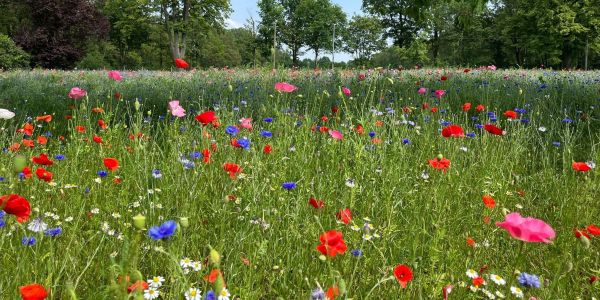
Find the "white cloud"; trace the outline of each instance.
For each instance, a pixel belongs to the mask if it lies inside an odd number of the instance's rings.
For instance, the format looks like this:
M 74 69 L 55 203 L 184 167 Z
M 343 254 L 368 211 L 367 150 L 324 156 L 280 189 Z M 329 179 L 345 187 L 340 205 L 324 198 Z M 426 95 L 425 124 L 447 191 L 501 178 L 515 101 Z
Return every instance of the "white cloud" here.
M 230 29 L 240 28 L 244 26 L 242 24 L 235 21 L 229 18 L 226 20 L 225 21 L 225 28 Z

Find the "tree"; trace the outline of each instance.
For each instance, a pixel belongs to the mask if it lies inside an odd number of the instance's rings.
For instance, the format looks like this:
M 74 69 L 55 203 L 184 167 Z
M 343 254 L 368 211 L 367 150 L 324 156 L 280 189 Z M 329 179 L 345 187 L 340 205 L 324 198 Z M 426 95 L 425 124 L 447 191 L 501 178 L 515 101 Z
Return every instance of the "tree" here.
M 259 9 L 259 14 L 261 21 L 258 27 L 258 38 L 263 50 L 262 52 L 264 56 L 269 56 L 276 52 L 277 48 L 274 44 L 275 40 L 273 39 L 282 40 L 282 29 L 285 23 L 284 18 L 284 8 L 278 0 L 259 0 L 257 4 Z M 275 30 L 275 28 L 279 28 L 279 30 Z
M 315 57 L 315 61 L 318 65 L 319 51 L 332 46 L 333 32 L 333 26 L 337 27 L 338 32 L 343 32 L 346 22 L 346 16 L 341 7 L 333 4 L 328 0 L 302 0 L 297 9 L 298 18 L 306 25 L 300 35 L 303 43 L 310 49 L 314 51 Z M 339 34 L 338 37 L 343 35 Z
M 169 46 L 171 53 L 173 59 L 180 58 L 185 58 L 188 37 L 188 33 L 194 29 L 202 31 L 206 31 L 209 28 L 218 28 L 222 27 L 225 20 L 231 9 L 229 0 L 154 0 L 153 6 L 154 10 L 160 17 L 160 21 L 164 26 L 169 38 Z
M 32 63 L 47 68 L 71 68 L 83 56 L 86 43 L 91 40 L 105 37 L 108 30 L 109 24 L 107 20 L 92 3 L 86 0 L 64 0 L 60 1 L 50 0 L 26 0 L 21 2 L 28 6 L 30 23 L 22 27 L 15 34 L 14 39 L 23 49 L 32 54 Z
M 393 39 L 394 45 L 401 47 L 410 45 L 416 36 L 418 30 L 417 23 L 423 18 L 423 14 L 430 3 L 430 0 L 396 0 L 392 1 L 386 0 L 363 0 L 363 9 L 369 13 L 379 18 L 386 29 L 386 37 Z
M 5 69 L 24 68 L 28 67 L 29 63 L 29 55 L 19 47 L 6 35 L 0 33 L 0 69 Z
M 384 31 L 381 23 L 377 18 L 366 16 L 362 16 L 354 15 L 348 25 L 344 35 L 345 45 L 344 50 L 354 56 L 357 63 L 362 63 L 363 64 L 371 58 L 373 54 L 385 48 L 386 42 L 383 36 Z

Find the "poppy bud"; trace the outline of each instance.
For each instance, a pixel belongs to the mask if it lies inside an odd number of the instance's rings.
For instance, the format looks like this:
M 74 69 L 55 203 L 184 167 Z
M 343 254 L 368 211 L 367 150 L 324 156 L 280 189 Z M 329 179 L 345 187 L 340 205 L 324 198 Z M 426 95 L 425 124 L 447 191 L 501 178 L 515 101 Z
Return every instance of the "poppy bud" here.
M 213 265 L 217 266 L 220 264 L 220 260 L 221 258 L 219 253 L 215 250 L 211 248 L 209 256 L 210 261 Z
M 343 93 L 340 86 L 339 88 L 338 86 L 338 97 L 343 98 Z
M 510 213 L 510 212 L 511 211 L 506 208 L 502 208 L 502 212 L 504 216 L 505 216 Z
M 141 106 L 141 102 L 140 104 L 139 100 L 136 99 L 135 103 L 134 104 L 135 110 L 138 111 L 139 111 L 139 110 Z
M 441 153 L 437 155 L 437 158 L 441 160 L 441 159 L 445 158 L 444 157 Z
M 330 97 L 330 93 L 329 95 L 328 91 L 324 90 L 323 93 L 325 95 L 328 97 Z
M 590 241 L 585 235 L 581 235 L 581 237 L 579 239 L 582 244 L 586 249 L 590 247 Z
M 228 88 L 231 93 L 233 90 L 233 86 L 230 84 L 228 84 Z
M 219 295 L 224 287 L 224 281 L 221 273 L 219 270 L 219 273 L 214 283 L 214 288 L 215 292 Z
M 572 271 L 573 267 L 573 263 L 570 261 L 566 263 L 565 268 L 565 273 L 567 273 L 571 271 Z
M 188 217 L 180 217 L 179 221 L 180 225 L 182 228 L 186 228 L 189 227 L 189 221 Z
M 141 230 L 145 229 L 146 221 L 146 220 L 145 216 L 139 214 L 133 217 L 133 221 L 134 227 L 140 230 Z
M 341 278 L 340 278 L 338 283 L 338 287 L 340 295 L 344 295 L 346 292 L 346 285 L 345 281 Z
M 14 168 L 15 172 L 21 172 L 25 166 L 26 166 L 27 162 L 26 158 L 22 156 L 16 156 L 14 159 Z

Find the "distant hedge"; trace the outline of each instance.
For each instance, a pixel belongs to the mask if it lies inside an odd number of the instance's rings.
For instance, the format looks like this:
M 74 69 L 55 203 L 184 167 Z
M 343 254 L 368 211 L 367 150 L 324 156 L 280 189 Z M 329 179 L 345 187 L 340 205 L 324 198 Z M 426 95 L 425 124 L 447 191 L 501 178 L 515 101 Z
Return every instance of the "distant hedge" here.
M 28 68 L 31 56 L 14 43 L 14 41 L 8 36 L 0 33 L 0 69 L 9 70 L 9 69 Z

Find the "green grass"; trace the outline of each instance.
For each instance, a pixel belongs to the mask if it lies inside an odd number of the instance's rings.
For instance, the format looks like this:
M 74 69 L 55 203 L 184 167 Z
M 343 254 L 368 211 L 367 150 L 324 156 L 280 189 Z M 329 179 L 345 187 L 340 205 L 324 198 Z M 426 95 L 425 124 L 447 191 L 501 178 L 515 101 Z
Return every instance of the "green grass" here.
M 191 285 L 205 291 L 215 288 L 202 279 L 216 266 L 207 262 L 210 246 L 222 255 L 220 265 L 229 291 L 237 299 L 307 299 L 316 287 L 346 286 L 346 294 L 339 298 L 367 299 L 440 299 L 444 285 L 456 286 L 449 299 L 484 299 L 460 284 L 471 284 L 465 270 L 485 267 L 486 289 L 512 298 L 509 286 L 518 286 L 516 270 L 541 276 L 541 289 L 524 289 L 525 295 L 546 299 L 589 299 L 600 294 L 599 283 L 589 284 L 590 276 L 600 276 L 600 240 L 592 237 L 589 249 L 574 236 L 573 229 L 600 223 L 600 182 L 597 168 L 582 174 L 571 169 L 572 161 L 600 161 L 600 72 L 487 71 L 465 74 L 460 70 L 445 70 L 450 80 L 440 81 L 436 70 L 375 72 L 360 82 L 356 72 L 323 73 L 209 70 L 192 73 L 140 72 L 127 74 L 122 82 L 109 81 L 105 72 L 75 72 L 43 71 L 0 73 L 0 106 L 18 113 L 12 120 L 0 120 L 0 143 L 6 148 L 24 137 L 15 131 L 31 117 L 52 113 L 55 119 L 49 123 L 36 122 L 34 137 L 51 131 L 48 144 L 0 154 L 1 194 L 19 194 L 29 200 L 33 209 L 30 220 L 40 217 L 51 227 L 62 226 L 63 233 L 55 239 L 30 231 L 9 214 L 4 217 L 6 224 L 0 231 L 0 290 L 4 299 L 18 299 L 18 287 L 35 281 L 51 289 L 51 299 L 127 299 L 124 286 L 117 278 L 164 276 L 167 282 L 159 289 L 162 299 L 181 299 Z M 502 220 L 505 210 L 545 220 L 558 235 L 552 244 L 524 244 L 493 224 Z M 29 158 L 47 152 L 55 164 L 46 168 L 55 174 L 52 185 L 36 178 L 20 180 L 15 168 L 15 156 Z M 148 227 L 187 216 L 190 226 L 180 227 L 171 239 L 157 242 L 132 226 L 132 216 L 144 214 Z M 333 258 L 321 259 L 316 247 L 321 233 L 332 228 L 343 232 L 348 251 Z M 246 136 L 252 141 L 251 150 L 233 148 L 224 129 L 245 117 L 253 117 L 254 131 L 242 129 L 238 137 Z M 184 169 L 180 157 L 210 147 L 215 142 L 219 146 L 208 165 L 197 159 L 193 169 Z M 440 120 L 450 121 L 477 135 L 473 138 L 446 139 L 440 135 Z M 387 280 L 398 263 L 412 267 L 414 279 L 405 290 L 394 280 Z M 497 137 L 473 126 L 488 123 L 487 111 L 494 111 L 506 135 Z M 201 126 L 192 116 L 208 109 L 216 110 L 221 127 Z M 179 99 L 187 112 L 186 118 L 173 120 L 165 109 L 170 99 Z M 119 159 L 121 167 L 96 183 L 105 156 Z M 184 274 L 178 263 L 184 256 L 204 263 L 202 271 Z M 529 124 L 507 121 L 502 112 L 524 107 Z M 351 225 L 362 227 L 367 217 L 380 237 L 367 241 Z M 452 161 L 446 173 L 432 168 L 426 163 L 440 154 Z M 441 100 L 416 93 L 419 86 L 448 90 Z M 285 80 L 300 87 L 292 94 L 277 94 L 272 85 Z M 232 180 L 223 169 L 224 162 L 238 163 L 244 170 L 237 180 Z M 343 132 L 344 141 L 333 140 L 326 132 L 310 130 L 316 124 Z M 350 207 L 354 220 L 348 225 L 337 223 L 336 212 Z M 75 101 L 66 97 L 74 85 L 88 90 L 88 97 Z M 464 102 L 486 105 L 485 112 L 462 112 Z M 491 193 L 498 204 L 493 210 L 484 207 L 481 197 Z M 500 288 L 487 278 L 491 273 L 503 276 L 508 284 Z M 324 201 L 326 206 L 318 211 L 307 204 L 311 196 Z M 421 108 L 424 101 L 446 112 L 433 113 Z M 35 246 L 22 246 L 23 236 L 36 236 Z M 343 84 L 352 90 L 352 98 L 337 94 Z M 290 181 L 297 182 L 297 188 L 286 192 L 280 184 Z M 117 233 L 118 238 L 101 231 L 104 223 Z M 361 123 L 366 134 L 360 135 L 349 129 Z M 373 131 L 382 142 L 374 145 L 367 133 Z M 109 124 L 103 131 L 95 124 L 100 117 Z M 268 142 L 274 149 L 268 156 L 261 151 Z M 102 146 L 91 141 L 93 134 L 103 137 Z M 273 138 L 261 137 L 260 130 L 273 131 Z M 162 170 L 161 179 L 152 178 L 152 169 Z M 364 255 L 356 258 L 349 251 L 360 248 Z M 93 107 L 104 107 L 105 114 L 91 113 Z M 86 126 L 86 133 L 76 133 L 75 125 Z M 127 136 L 140 132 L 145 136 L 132 140 Z M 476 240 L 477 247 L 467 245 L 467 237 Z M 66 156 L 64 162 L 52 159 L 57 154 Z M 339 106 L 339 114 L 331 114 L 331 106 Z M 348 178 L 356 181 L 353 188 L 346 186 Z M 124 97 L 119 101 L 112 96 L 118 92 Z M 121 184 L 112 183 L 117 176 L 123 180 Z M 484 224 L 484 216 L 490 217 L 491 224 Z M 272 116 L 273 124 L 261 121 Z M 561 122 L 568 116 L 574 123 Z M 385 113 L 389 106 L 395 114 Z M 380 117 L 371 110 L 384 112 Z

